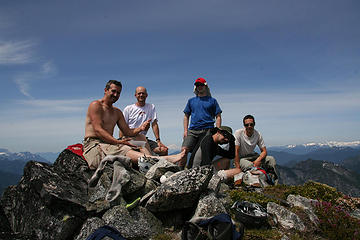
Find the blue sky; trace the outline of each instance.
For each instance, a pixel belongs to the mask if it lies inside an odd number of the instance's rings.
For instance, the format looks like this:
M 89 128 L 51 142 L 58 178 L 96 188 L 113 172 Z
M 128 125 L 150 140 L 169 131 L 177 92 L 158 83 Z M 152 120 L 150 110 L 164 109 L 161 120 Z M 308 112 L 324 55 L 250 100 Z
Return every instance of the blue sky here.
M 360 123 L 360 1 L 334 0 L 279 1 L 275 0 L 244 1 L 216 0 L 164 0 L 50 1 L 1 0 L 0 5 L 0 148 L 7 148 L 11 151 L 56 152 L 83 140 L 85 114 L 90 101 L 101 98 L 105 83 L 110 79 L 118 79 L 124 84 L 120 99 L 115 105 L 121 109 L 135 101 L 133 94 L 136 86 L 143 85 L 149 90 L 148 102 L 155 103 L 158 113 L 161 136 L 164 143 L 174 148 L 181 146 L 183 129 L 183 112 L 187 99 L 193 96 L 192 90 L 194 80 L 199 76 L 207 79 L 213 96 L 217 99 L 223 111 L 223 124 L 231 126 L 234 130 L 242 127 L 242 117 L 247 114 L 252 114 L 256 117 L 257 128 L 263 135 L 268 146 L 331 141 L 359 141 Z

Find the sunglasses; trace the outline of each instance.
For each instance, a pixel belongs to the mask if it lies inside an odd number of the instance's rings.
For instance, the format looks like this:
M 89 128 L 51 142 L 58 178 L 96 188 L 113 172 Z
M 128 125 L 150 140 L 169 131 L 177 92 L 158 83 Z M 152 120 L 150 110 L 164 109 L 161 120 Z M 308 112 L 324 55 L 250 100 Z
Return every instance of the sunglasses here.
M 245 127 L 251 127 L 249 126 L 253 127 L 254 125 L 254 123 L 247 123 L 249 124 L 244 124 Z
M 205 84 L 200 83 L 196 83 L 195 86 L 205 86 Z

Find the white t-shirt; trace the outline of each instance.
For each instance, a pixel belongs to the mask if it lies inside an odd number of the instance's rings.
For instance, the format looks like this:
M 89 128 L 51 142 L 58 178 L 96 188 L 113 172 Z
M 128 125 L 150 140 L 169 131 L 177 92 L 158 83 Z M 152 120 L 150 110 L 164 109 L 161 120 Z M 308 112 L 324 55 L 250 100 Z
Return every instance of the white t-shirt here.
M 125 107 L 123 112 L 125 120 L 125 121 L 131 129 L 139 127 L 148 119 L 152 119 L 151 121 L 157 120 L 157 115 L 155 110 L 155 106 L 152 104 L 147 103 L 142 107 L 140 107 L 135 104 L 129 105 Z M 142 131 L 141 134 L 146 135 L 148 131 Z
M 254 152 L 254 148 L 255 150 L 256 144 L 260 149 L 266 146 L 263 139 L 260 133 L 254 129 L 254 134 L 250 137 L 248 137 L 245 132 L 245 128 L 236 130 L 234 135 L 235 139 L 235 144 L 236 146 L 240 146 L 240 157 L 243 157 L 249 154 L 255 153 Z

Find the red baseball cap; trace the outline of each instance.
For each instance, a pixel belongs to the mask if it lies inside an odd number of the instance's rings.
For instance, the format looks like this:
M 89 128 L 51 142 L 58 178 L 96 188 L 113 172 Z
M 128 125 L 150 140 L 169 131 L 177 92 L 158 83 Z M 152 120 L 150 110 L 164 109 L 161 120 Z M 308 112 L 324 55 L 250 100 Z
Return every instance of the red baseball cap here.
M 198 82 L 199 83 L 206 85 L 207 85 L 207 83 L 205 79 L 200 77 L 201 78 L 196 79 L 195 83 L 194 84 L 195 86 Z

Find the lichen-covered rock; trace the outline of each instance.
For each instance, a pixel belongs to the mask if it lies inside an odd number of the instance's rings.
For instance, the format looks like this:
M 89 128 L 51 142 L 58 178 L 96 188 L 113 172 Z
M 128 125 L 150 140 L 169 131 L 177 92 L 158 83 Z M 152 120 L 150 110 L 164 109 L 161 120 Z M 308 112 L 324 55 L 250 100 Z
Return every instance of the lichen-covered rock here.
M 29 235 L 35 233 L 37 239 L 66 239 L 72 236 L 75 230 L 82 224 L 83 220 L 87 218 L 87 213 L 84 206 L 87 201 L 86 185 L 82 180 L 75 177 L 64 172 L 55 172 L 50 164 L 29 161 L 24 168 L 24 175 L 18 185 L 7 189 L 4 194 L 2 200 L 3 209 L 13 231 Z
M 302 208 L 312 222 L 316 225 L 318 225 L 319 220 L 315 213 L 315 209 L 314 208 L 318 201 L 316 200 L 306 198 L 299 195 L 290 195 L 287 197 L 287 201 L 291 206 L 295 207 L 299 207 Z
M 7 219 L 3 210 L 3 208 L 0 202 L 0 232 L 4 232 L 8 233 L 12 232 L 8 219 Z
M 125 238 L 132 239 L 149 239 L 150 237 L 163 231 L 162 224 L 154 215 L 144 208 L 140 206 L 135 208 L 129 212 L 124 206 L 115 206 L 109 210 L 104 214 L 102 218 L 106 224 L 115 227 Z
M 129 170 L 130 177 L 130 181 L 126 184 L 123 186 L 123 190 L 122 190 L 124 195 L 132 194 L 133 193 L 142 190 L 145 186 L 147 180 L 143 174 L 136 170 L 132 169 Z
M 75 237 L 75 240 L 86 240 L 86 238 L 90 235 L 98 228 L 105 225 L 105 221 L 103 219 L 96 217 L 91 218 L 87 219 L 80 229 L 80 233 Z
M 305 226 L 304 224 L 298 216 L 294 213 L 285 208 L 284 207 L 270 201 L 267 205 L 267 213 L 276 218 L 278 224 L 282 227 L 288 230 L 289 229 L 293 229 L 299 231 L 303 231 L 305 230 Z
M 195 207 L 201 193 L 203 191 L 206 189 L 211 178 L 213 170 L 211 166 L 204 166 L 181 171 L 174 174 L 166 181 L 158 187 L 153 195 L 151 196 L 146 205 L 146 208 L 153 212 L 169 211 L 176 209 L 182 209 L 191 207 Z
M 226 209 L 216 196 L 214 192 L 210 192 L 209 194 L 202 194 L 199 201 L 195 211 L 195 213 L 193 217 L 209 217 L 222 213 L 227 213 Z
M 207 189 L 208 187 L 208 190 L 212 191 L 216 194 L 218 194 L 220 188 L 222 181 L 221 183 L 221 178 L 216 174 L 214 174 L 210 180 Z
M 166 160 L 162 158 L 160 158 L 160 160 L 149 169 L 145 176 L 146 178 L 155 180 L 159 181 L 160 177 L 169 171 L 172 172 L 176 172 L 180 171 L 180 170 L 179 166 Z
M 93 172 L 93 171 L 89 169 L 87 162 L 84 159 L 68 150 L 69 149 L 66 149 L 61 152 L 56 160 L 53 165 L 54 171 L 57 172 L 63 172 L 63 173 L 76 175 L 82 179 L 89 179 Z

